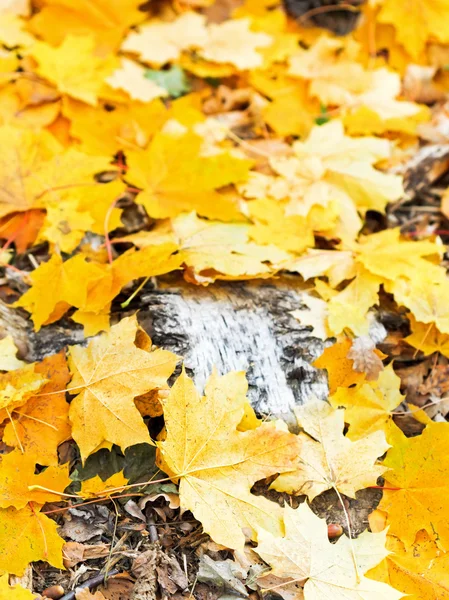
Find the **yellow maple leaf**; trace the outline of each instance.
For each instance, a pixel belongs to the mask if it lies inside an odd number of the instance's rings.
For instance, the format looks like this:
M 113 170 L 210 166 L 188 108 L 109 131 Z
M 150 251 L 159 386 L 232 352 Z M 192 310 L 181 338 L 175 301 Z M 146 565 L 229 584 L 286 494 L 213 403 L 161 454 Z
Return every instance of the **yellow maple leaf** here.
M 91 105 L 96 105 L 101 90 L 105 80 L 113 72 L 117 61 L 113 58 L 103 58 L 95 55 L 95 40 L 93 36 L 78 36 L 68 35 L 59 47 L 55 48 L 44 42 L 37 41 L 30 51 L 38 63 L 37 71 L 40 75 L 56 85 L 59 91 Z
M 389 158 L 391 151 L 390 142 L 373 137 L 353 138 L 345 136 L 342 122 L 335 120 L 321 126 L 314 127 L 305 142 L 295 142 L 293 145 L 294 157 L 274 157 L 270 159 L 270 165 L 278 176 L 261 176 L 256 173 L 250 175 L 248 183 L 239 188 L 247 198 L 268 196 L 279 200 L 288 198 L 287 214 L 296 214 L 306 216 L 315 205 L 327 207 L 334 202 L 338 207 L 339 222 L 333 231 L 333 235 L 348 241 L 354 240 L 362 224 L 357 212 L 364 214 L 369 208 L 382 212 L 388 202 L 400 198 L 403 192 L 401 177 L 380 172 L 373 165 L 382 159 Z M 260 184 L 255 188 L 250 184 L 255 178 Z
M 76 195 L 81 188 L 102 186 L 94 181 L 94 174 L 110 169 L 110 158 L 100 156 L 92 157 L 73 149 L 64 151 L 54 137 L 44 130 L 38 133 L 3 125 L 0 129 L 0 142 L 8 145 L 10 152 L 4 154 L 0 160 L 2 189 L 0 193 L 0 217 L 18 211 L 25 211 L 31 208 L 44 208 L 47 202 L 59 202 L 62 198 L 70 200 L 72 191 Z
M 322 369 L 326 369 L 328 374 L 328 381 L 330 394 L 334 394 L 339 387 L 348 388 L 365 380 L 365 374 L 354 370 L 354 361 L 347 356 L 351 348 L 351 340 L 345 337 L 331 346 L 324 349 L 323 353 L 313 362 L 313 366 Z
M 354 278 L 356 274 L 356 265 L 352 251 L 338 251 L 315 249 L 309 249 L 304 255 L 299 258 L 295 258 L 288 266 L 288 270 L 299 272 L 306 281 L 309 279 L 322 276 L 326 276 L 329 280 L 330 285 L 334 288 L 345 280 L 349 280 Z
M 344 410 L 335 410 L 328 404 L 322 401 L 311 401 L 303 406 L 294 408 L 299 425 L 307 432 L 298 434 L 303 445 L 299 456 L 296 470 L 282 474 L 274 481 L 271 487 L 279 491 L 297 494 L 306 494 L 310 500 L 328 489 L 333 489 L 347 496 L 355 498 L 355 493 L 359 490 L 376 484 L 377 479 L 386 469 L 375 464 L 377 457 L 381 456 L 389 447 L 382 431 L 377 431 L 354 442 L 343 435 L 344 423 Z
M 132 32 L 127 36 L 122 44 L 121 49 L 124 51 L 138 54 L 141 60 L 155 66 L 159 66 L 178 59 L 182 51 L 192 48 L 198 48 L 207 38 L 207 32 L 204 16 L 193 12 L 186 12 L 171 22 L 163 22 L 156 19 L 141 26 L 138 32 Z
M 399 228 L 393 228 L 361 238 L 357 247 L 358 253 L 357 260 L 368 270 L 374 274 L 387 279 L 395 280 L 400 277 L 406 277 L 413 279 L 422 271 L 429 278 L 433 277 L 437 280 L 444 279 L 444 270 L 439 266 L 435 265 L 424 257 L 440 259 L 444 248 L 441 244 L 425 240 L 421 241 L 413 241 L 401 239 L 401 233 Z
M 0 39 L 2 43 L 9 47 L 21 46 L 26 48 L 33 44 L 36 40 L 31 35 L 24 30 L 25 22 L 18 16 L 12 13 L 4 12 L 0 12 Z
M 363 336 L 368 334 L 369 330 L 369 325 L 368 313 L 371 307 L 378 303 L 378 293 L 382 282 L 381 278 L 360 267 L 356 276 L 343 290 L 331 298 L 328 303 L 328 314 L 327 323 L 330 331 L 335 335 L 342 333 L 345 329 L 349 329 L 357 336 Z
M 298 440 L 295 436 L 277 428 L 273 423 L 264 423 L 258 428 L 243 432 L 236 430 L 244 414 L 244 404 L 233 394 L 228 395 L 226 377 L 220 379 L 214 373 L 207 384 L 205 397 L 201 398 L 190 378 L 183 372 L 177 380 L 163 404 L 166 427 L 166 439 L 158 443 L 158 463 L 169 476 L 180 480 L 180 502 L 183 509 L 190 509 L 215 541 L 230 548 L 242 549 L 246 540 L 241 528 L 246 528 L 254 534 L 256 527 L 261 526 L 276 534 L 282 533 L 281 508 L 263 497 L 251 494 L 250 489 L 255 482 L 270 475 L 291 469 L 299 449 Z
M 39 512 L 39 508 L 32 504 L 18 511 L 12 507 L 5 509 L 0 509 L 0 546 L 3 550 L 0 557 L 0 571 L 22 576 L 30 562 L 44 560 L 59 569 L 64 569 L 62 549 L 66 541 L 57 534 L 58 524 L 45 515 Z
M 286 504 L 284 508 L 285 537 L 277 537 L 262 528 L 257 530 L 258 546 L 254 549 L 272 568 L 271 574 L 281 579 L 280 585 L 287 591 L 294 592 L 299 583 L 304 585 L 303 594 L 297 591 L 288 596 L 295 599 L 322 600 L 341 597 L 350 600 L 368 600 L 372 598 L 381 598 L 385 600 L 399 600 L 403 595 L 388 585 L 368 579 L 364 575 L 368 570 L 373 568 L 389 554 L 385 546 L 386 532 L 373 534 L 366 531 L 353 541 L 345 536 L 333 544 L 329 543 L 326 520 L 316 516 L 304 501 L 295 511 Z M 263 577 L 258 584 L 263 588 Z
M 231 63 L 241 70 L 256 68 L 263 64 L 263 56 L 257 52 L 257 48 L 270 46 L 273 38 L 265 33 L 257 33 L 250 30 L 251 21 L 247 18 L 242 19 L 231 20 L 218 24 L 213 24 L 209 25 L 206 39 L 200 45 L 200 53 L 207 60 L 220 63 Z
M 377 18 L 382 23 L 395 25 L 397 39 L 412 57 L 416 60 L 430 38 L 443 43 L 449 43 L 449 3 L 445 0 L 414 0 L 409 4 L 396 3 L 392 0 L 384 0 Z
M 64 262 L 59 254 L 54 253 L 49 261 L 40 265 L 30 276 L 33 286 L 17 301 L 16 306 L 21 306 L 31 313 L 35 328 L 38 332 L 42 325 L 58 320 L 70 306 L 85 307 L 89 288 L 97 281 L 104 277 L 104 270 L 98 265 L 86 262 L 84 257 L 79 254 Z
M 434 323 L 426 324 L 416 321 L 411 313 L 409 316 L 412 333 L 404 339 L 405 341 L 418 350 L 422 352 L 425 356 L 438 352 L 449 358 L 449 335 L 440 333 Z
M 73 375 L 70 389 L 76 391 L 81 390 L 70 404 L 69 416 L 72 423 L 72 434 L 79 447 L 83 461 L 103 441 L 114 443 L 124 449 L 133 444 L 151 441 L 147 428 L 133 401 L 134 397 L 156 388 L 164 387 L 179 358 L 170 352 L 159 349 L 147 351 L 135 346 L 135 340 L 138 330 L 136 317 L 127 317 L 112 327 L 110 332 L 93 339 L 86 348 L 75 346 L 70 347 L 69 366 Z
M 156 100 L 149 104 L 145 104 L 138 102 L 131 102 L 127 104 L 117 104 L 114 111 L 108 111 L 104 105 L 93 107 L 68 97 L 63 97 L 62 114 L 70 120 L 70 133 L 77 141 L 82 151 L 93 155 L 113 155 L 120 149 L 131 147 L 134 148 L 145 147 L 151 137 L 163 124 L 168 117 L 168 112 L 161 102 Z
M 425 531 L 419 531 L 411 548 L 405 548 L 401 541 L 393 536 L 387 536 L 386 547 L 390 554 L 377 566 L 366 573 L 368 578 L 387 583 L 402 592 L 410 600 L 422 600 L 427 599 L 449 600 L 449 554 L 440 552 L 436 544 Z
M 196 210 L 200 215 L 223 220 L 241 219 L 240 213 L 234 201 L 215 192 L 216 189 L 245 179 L 251 165 L 250 161 L 234 157 L 227 152 L 201 158 L 200 153 L 202 138 L 190 133 L 180 136 L 161 133 L 155 135 L 147 151 L 127 153 L 129 167 L 127 179 L 142 190 L 137 197 L 137 202 L 142 203 L 151 217 L 160 218 L 174 217 L 182 212 Z
M 321 36 L 308 50 L 301 49 L 294 55 L 290 57 L 289 75 L 299 77 L 310 81 L 310 95 L 317 97 L 324 106 L 338 106 L 350 115 L 360 107 L 367 107 L 382 121 L 395 118 L 407 119 L 419 113 L 421 109 L 417 103 L 395 100 L 401 94 L 401 81 L 398 74 L 385 68 L 367 70 L 360 62 L 360 47 L 352 38 L 338 39 Z
M 58 445 L 70 438 L 71 429 L 68 417 L 69 406 L 66 400 L 65 388 L 70 378 L 64 352 L 61 353 L 47 357 L 40 363 L 34 364 L 34 372 L 37 376 L 44 377 L 44 385 L 38 390 L 40 395 L 29 395 L 24 404 L 12 411 L 11 416 L 11 421 L 7 423 L 4 431 L 3 440 L 9 446 L 23 449 L 28 457 L 33 457 L 36 464 L 57 466 L 58 462 Z
M 312 335 L 324 341 L 331 337 L 327 327 L 327 303 L 323 300 L 305 292 L 300 298 L 301 302 L 304 306 L 291 312 L 292 315 L 303 325 L 312 327 Z
M 58 492 L 62 492 L 71 482 L 68 473 L 68 463 L 64 466 L 50 466 L 38 475 L 34 474 L 36 465 L 33 457 L 23 453 L 18 449 L 10 453 L 2 456 L 0 463 L 0 487 L 1 493 L 0 508 L 7 508 L 11 506 L 21 510 L 30 502 L 41 504 L 48 502 L 56 502 L 62 498 Z
M 97 475 L 96 477 L 86 480 L 81 483 L 81 490 L 80 495 L 84 498 L 94 498 L 107 497 L 113 494 L 120 493 L 127 484 L 128 480 L 124 476 L 122 472 L 118 472 L 104 481 Z
M 449 431 L 446 423 L 430 423 L 420 436 L 407 438 L 398 430 L 394 446 L 389 450 L 383 465 L 389 469 L 385 475 L 384 493 L 379 508 L 387 513 L 388 532 L 402 540 L 408 549 L 412 544 L 418 531 L 424 529 L 437 543 L 439 547 L 445 550 L 449 549 L 449 530 L 447 515 L 449 508 L 446 478 L 448 455 L 443 449 L 447 447 Z
M 397 303 L 406 307 L 411 310 L 415 318 L 419 321 L 426 324 L 434 323 L 439 331 L 444 334 L 449 334 L 449 311 L 447 300 L 449 289 L 449 283 L 445 278 L 445 269 L 441 268 L 437 271 L 438 268 L 427 261 L 422 261 L 427 263 L 430 274 L 437 274 L 438 280 L 426 276 L 426 272 L 422 269 L 417 270 L 413 279 L 399 278 L 393 281 L 387 281 L 384 285 L 386 291 L 393 294 Z
M 16 357 L 18 350 L 11 335 L 9 335 L 0 340 L 0 371 L 9 371 L 14 370 L 20 368 L 26 364 Z
M 28 589 L 24 588 L 19 584 L 12 586 L 9 585 L 9 578 L 8 573 L 4 575 L 0 576 L 0 598 L 15 600 L 33 600 L 36 596 Z
M 47 202 L 47 214 L 44 222 L 39 234 L 40 241 L 45 240 L 49 242 L 60 251 L 67 253 L 72 252 L 81 241 L 86 231 L 90 230 L 93 220 L 88 213 L 79 212 L 76 200 L 69 200 L 53 204 Z
M 39 5 L 40 10 L 33 15 L 29 23 L 31 30 L 41 38 L 50 44 L 56 46 L 63 42 L 67 35 L 83 35 L 94 34 L 99 43 L 107 49 L 115 48 L 119 44 L 123 34 L 130 26 L 140 23 L 146 16 L 145 12 L 139 10 L 141 0 L 95 0 L 95 4 L 89 0 L 42 0 Z
M 121 220 L 122 209 L 113 206 L 116 201 L 122 196 L 126 188 L 125 184 L 117 178 L 111 182 L 103 184 L 77 187 L 73 189 L 67 194 L 70 201 L 76 201 L 78 212 L 89 216 L 91 220 L 88 230 L 104 236 L 106 227 L 109 233 L 122 225 Z M 61 199 L 65 199 L 65 194 L 62 190 Z M 108 215 L 108 222 L 105 221 Z
M 249 229 L 249 235 L 251 239 L 257 243 L 262 245 L 273 244 L 287 252 L 302 253 L 306 248 L 314 246 L 314 240 L 313 231 L 307 219 L 299 215 L 285 216 L 282 205 L 275 201 L 267 199 L 262 200 L 253 200 L 248 206 L 251 217 L 255 223 Z
M 198 283 L 209 283 L 215 279 L 231 279 L 265 277 L 279 270 L 284 262 L 289 260 L 291 255 L 274 245 L 260 245 L 249 241 L 251 228 L 247 224 L 217 222 L 200 219 L 193 213 L 178 216 L 172 220 L 172 227 L 177 241 L 181 250 L 180 257 L 190 271 L 185 277 Z
M 1 160 L 2 182 L 2 190 L 0 196 L 0 217 L 16 211 L 22 211 L 32 208 L 39 196 L 39 192 L 35 191 L 37 186 L 42 193 L 42 188 L 36 180 L 35 173 L 41 163 L 52 159 L 58 151 L 60 147 L 51 135 L 44 131 L 37 133 L 30 131 L 22 130 L 3 125 L 0 129 L 0 144 L 8 144 L 10 152 L 4 153 Z
M 130 97 L 135 100 L 139 100 L 143 102 L 148 102 L 156 98 L 164 97 L 168 95 L 167 90 L 159 86 L 154 82 L 145 78 L 145 69 L 130 59 L 122 58 L 120 68 L 114 71 L 111 76 L 106 79 L 107 84 L 115 89 L 121 89 L 127 92 Z
M 388 365 L 379 375 L 377 380 L 373 381 L 360 383 L 354 387 L 340 387 L 330 396 L 329 401 L 334 408 L 345 407 L 345 422 L 350 425 L 347 437 L 352 440 L 356 440 L 375 431 L 381 430 L 385 432 L 387 442 L 392 439 L 390 433 L 391 427 L 396 428 L 392 420 L 392 413 L 405 398 L 400 392 L 400 378 L 394 373 L 392 365 Z
M 18 369 L 4 374 L 0 374 L 0 422 L 2 422 L 7 418 L 11 419 L 11 414 L 15 409 L 24 405 L 28 400 L 32 396 L 40 390 L 48 380 L 41 374 L 34 371 L 35 364 L 30 364 Z

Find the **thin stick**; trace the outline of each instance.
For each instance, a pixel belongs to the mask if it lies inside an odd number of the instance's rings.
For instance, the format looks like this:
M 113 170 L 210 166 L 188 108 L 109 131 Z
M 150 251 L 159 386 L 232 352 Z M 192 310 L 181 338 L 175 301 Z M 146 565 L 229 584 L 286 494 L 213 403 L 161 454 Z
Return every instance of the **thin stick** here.
M 19 437 L 16 429 L 15 424 L 9 411 L 8 408 L 5 408 L 5 410 L 10 421 L 16 438 L 20 449 L 23 455 L 25 453 L 24 450 L 23 446 Z
M 61 597 L 60 600 L 75 600 L 76 596 L 76 591 L 80 589 L 88 588 L 89 589 L 93 589 L 103 583 L 108 578 L 110 578 L 118 574 L 120 572 L 117 570 L 111 570 L 107 575 L 101 574 L 97 575 L 86 581 L 79 586 L 77 586 L 76 590 L 70 592 Z

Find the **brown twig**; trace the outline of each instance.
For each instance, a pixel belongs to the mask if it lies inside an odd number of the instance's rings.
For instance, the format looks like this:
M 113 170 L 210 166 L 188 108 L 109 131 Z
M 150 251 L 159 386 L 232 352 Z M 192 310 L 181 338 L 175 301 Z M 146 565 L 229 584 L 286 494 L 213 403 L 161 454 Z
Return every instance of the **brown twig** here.
M 117 570 L 112 570 L 106 574 L 99 574 L 86 581 L 80 585 L 74 590 L 64 595 L 60 600 L 76 600 L 76 590 L 82 588 L 80 589 L 88 588 L 89 590 L 93 589 L 108 579 L 118 574 L 120 572 Z

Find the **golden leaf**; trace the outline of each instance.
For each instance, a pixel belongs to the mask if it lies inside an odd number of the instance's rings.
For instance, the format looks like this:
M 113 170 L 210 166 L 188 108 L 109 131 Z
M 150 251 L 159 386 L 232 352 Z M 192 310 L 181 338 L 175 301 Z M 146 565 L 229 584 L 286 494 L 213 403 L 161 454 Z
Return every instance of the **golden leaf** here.
M 69 367 L 73 375 L 70 389 L 78 393 L 70 405 L 69 417 L 72 423 L 72 434 L 79 447 L 83 461 L 104 441 L 114 443 L 124 449 L 137 443 L 151 442 L 147 428 L 133 401 L 135 397 L 153 389 L 163 387 L 176 366 L 178 357 L 170 352 L 158 349 L 147 351 L 135 346 L 135 339 L 138 332 L 138 326 L 135 316 L 123 319 L 107 333 L 93 339 L 86 348 L 75 346 L 70 347 Z
M 323 401 L 311 401 L 301 407 L 296 407 L 295 412 L 299 424 L 306 433 L 298 434 L 303 444 L 296 470 L 282 474 L 274 481 L 271 487 L 279 491 L 297 494 L 306 494 L 310 500 L 328 489 L 333 489 L 354 499 L 356 491 L 376 484 L 377 479 L 386 469 L 375 464 L 377 457 L 381 456 L 388 448 L 384 433 L 377 431 L 354 442 L 343 435 L 344 423 L 344 410 L 335 410 Z
M 264 423 L 257 428 L 243 432 L 236 430 L 244 414 L 245 393 L 236 395 L 233 388 L 228 392 L 229 379 L 233 377 L 232 373 L 220 378 L 214 373 L 206 386 L 205 398 L 199 396 L 191 379 L 183 372 L 174 385 L 167 400 L 163 402 L 166 427 L 166 439 L 158 443 L 158 465 L 173 478 L 180 480 L 180 506 L 191 511 L 215 541 L 230 548 L 242 549 L 245 541 L 243 527 L 253 536 L 257 527 L 261 526 L 278 535 L 282 532 L 281 508 L 263 497 L 250 494 L 251 487 L 257 481 L 270 475 L 292 469 L 299 447 L 298 438 L 276 427 L 274 423 Z

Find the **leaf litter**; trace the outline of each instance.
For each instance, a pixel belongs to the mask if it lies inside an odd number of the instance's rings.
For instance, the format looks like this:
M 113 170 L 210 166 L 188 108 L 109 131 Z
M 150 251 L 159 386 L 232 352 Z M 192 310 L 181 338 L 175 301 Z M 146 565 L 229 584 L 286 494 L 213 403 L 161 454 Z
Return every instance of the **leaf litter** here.
M 360 3 L 334 11 L 315 3 L 190 0 L 186 2 L 7 0 L 0 5 L 0 238 L 1 242 L 0 405 L 2 443 L 0 461 L 0 598 L 24 599 L 182 598 L 391 599 L 449 598 L 447 500 L 449 325 L 446 246 L 449 242 L 447 156 L 435 153 L 434 143 L 447 143 L 449 2 L 422 0 L 410 7 L 388 0 Z M 273 280 L 282 275 L 306 286 L 293 317 L 324 345 L 313 365 L 328 374 L 329 402 L 313 399 L 295 409 L 298 431 L 290 432 L 285 422 L 255 413 L 248 400 L 245 372 L 211 373 L 203 396 L 181 364 L 183 357 L 155 346 L 129 307 L 151 280 L 213 286 L 217 280 Z M 13 315 L 30 317 L 35 341 L 62 329 L 67 348 L 32 363 L 23 340 L 9 322 Z M 419 164 L 422 147 L 430 158 Z

